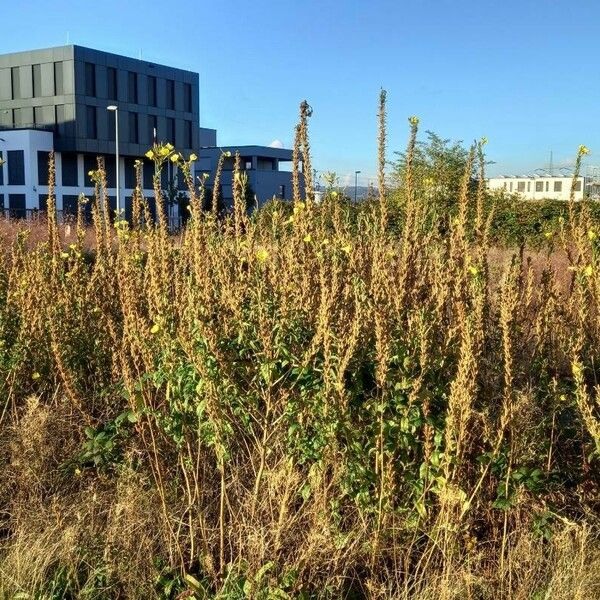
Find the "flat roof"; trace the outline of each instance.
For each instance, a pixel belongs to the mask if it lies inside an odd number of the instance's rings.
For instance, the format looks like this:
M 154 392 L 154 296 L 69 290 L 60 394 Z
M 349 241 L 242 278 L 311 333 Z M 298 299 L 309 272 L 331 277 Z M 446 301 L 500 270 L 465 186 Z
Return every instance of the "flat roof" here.
M 238 151 L 241 155 L 269 158 L 276 158 L 282 160 L 292 160 L 293 156 L 293 152 L 291 149 L 279 148 L 269 146 L 251 145 L 241 145 L 237 146 L 210 146 L 202 147 L 200 151 L 210 151 L 211 153 L 230 152 L 233 154 Z

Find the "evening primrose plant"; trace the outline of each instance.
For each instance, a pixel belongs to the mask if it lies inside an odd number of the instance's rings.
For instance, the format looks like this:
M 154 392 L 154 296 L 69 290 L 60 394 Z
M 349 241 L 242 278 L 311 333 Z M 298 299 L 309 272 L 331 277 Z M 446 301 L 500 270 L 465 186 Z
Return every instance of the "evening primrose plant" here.
M 345 200 L 334 175 L 324 177 L 331 192 L 318 204 L 310 191 L 309 103 L 301 103 L 294 147 L 294 199 L 248 211 L 248 183 L 239 154 L 222 153 L 214 180 L 192 177 L 194 154 L 186 159 L 172 144 L 154 144 L 143 159 L 155 163 L 154 198 L 144 198 L 142 160 L 136 162 L 131 219 L 111 224 L 103 160 L 89 175 L 96 189 L 88 204 L 93 227 L 86 230 L 81 202 L 74 235 L 59 224 L 54 193 L 54 159 L 50 156 L 48 217 L 41 243 L 24 232 L 2 246 L 0 264 L 0 598 L 262 599 L 445 600 L 596 597 L 600 550 L 596 533 L 600 418 L 595 372 L 600 356 L 600 297 L 597 222 L 592 204 L 570 204 L 539 235 L 552 231 L 551 250 L 539 254 L 522 245 L 499 249 L 490 242 L 498 200 L 485 190 L 484 139 L 465 152 L 463 168 L 419 170 L 419 120 L 409 118 L 401 186 L 386 180 L 386 93 L 379 94 L 379 193 L 357 206 Z M 189 218 L 181 231 L 171 231 L 164 206 L 161 172 L 174 166 L 188 184 Z M 233 206 L 219 206 L 220 176 L 231 164 Z M 452 191 L 452 215 L 439 212 L 436 194 L 442 185 Z

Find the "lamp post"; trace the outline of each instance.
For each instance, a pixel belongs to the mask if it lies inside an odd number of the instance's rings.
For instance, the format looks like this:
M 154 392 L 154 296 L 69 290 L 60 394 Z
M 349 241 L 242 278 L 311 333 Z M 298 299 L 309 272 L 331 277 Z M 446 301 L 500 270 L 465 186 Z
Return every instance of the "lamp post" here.
M 115 147 L 116 173 L 116 219 L 119 220 L 121 212 L 120 208 L 120 189 L 119 156 L 119 135 L 118 112 L 118 107 L 115 105 L 109 105 L 107 108 L 108 111 L 114 112 L 115 116 Z
M 362 171 L 359 170 L 355 171 L 355 182 L 354 199 L 355 205 L 357 201 L 357 182 L 358 174 L 362 173 L 360 172 Z

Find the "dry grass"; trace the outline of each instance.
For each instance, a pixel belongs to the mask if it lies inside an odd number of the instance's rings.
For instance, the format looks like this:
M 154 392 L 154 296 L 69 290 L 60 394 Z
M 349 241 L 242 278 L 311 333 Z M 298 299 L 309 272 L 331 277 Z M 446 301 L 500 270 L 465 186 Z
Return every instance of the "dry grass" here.
M 380 198 L 356 216 L 330 192 L 321 205 L 295 199 L 292 216 L 278 204 L 249 217 L 243 208 L 245 179 L 239 171 L 234 179 L 235 206 L 228 217 L 202 210 L 204 195 L 192 189 L 190 224 L 180 237 L 170 237 L 161 209 L 153 226 L 139 190 L 134 198 L 133 223 L 111 226 L 104 206 L 105 176 L 98 169 L 93 229 L 86 230 L 81 219 L 68 236 L 56 223 L 52 196 L 44 235 L 34 228 L 27 243 L 6 223 L 12 243 L 0 260 L 0 598 L 195 598 L 551 599 L 600 598 L 598 520 L 600 422 L 595 369 L 600 339 L 600 283 L 595 228 L 583 211 L 564 228 L 560 247 L 550 256 L 491 249 L 482 216 L 484 187 L 472 191 L 466 174 L 449 236 L 432 227 L 432 207 L 417 192 L 410 171 L 401 189 Z M 302 103 L 295 156 L 308 157 L 308 104 Z M 162 164 L 175 154 L 170 147 L 155 147 L 157 194 Z M 387 226 L 399 204 L 404 215 L 401 235 L 391 235 Z M 380 99 L 381 159 L 385 141 L 385 94 Z M 407 158 L 409 166 L 419 123 L 412 118 Z M 469 160 L 484 164 L 479 146 Z M 188 177 L 190 163 L 175 157 Z

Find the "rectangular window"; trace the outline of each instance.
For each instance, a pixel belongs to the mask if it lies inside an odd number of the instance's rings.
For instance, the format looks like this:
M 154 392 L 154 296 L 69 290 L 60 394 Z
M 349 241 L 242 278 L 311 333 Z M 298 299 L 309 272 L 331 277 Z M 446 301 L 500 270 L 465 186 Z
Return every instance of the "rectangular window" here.
M 172 80 L 166 80 L 166 109 L 175 109 L 175 82 Z
M 157 115 L 147 115 L 147 124 L 148 128 L 147 135 L 147 140 L 149 144 L 154 144 L 158 137 L 157 120 Z
M 2 194 L 0 194 L 0 211 L 2 216 L 4 216 L 5 204 L 4 199 L 4 195 Z
M 116 132 L 115 129 L 115 119 L 116 111 L 107 111 L 108 125 L 107 124 L 108 130 L 108 139 L 111 141 L 115 141 Z
M 117 70 L 117 69 L 113 67 L 107 67 L 107 93 L 108 99 L 115 100 L 119 99 L 118 98 Z
M 285 185 L 280 185 L 279 188 L 279 193 L 278 197 L 283 200 L 284 198 L 285 200 Z
M 187 112 L 192 112 L 192 85 L 189 83 L 184 83 L 184 110 Z
M 157 81 L 155 76 L 148 76 L 147 83 L 148 81 L 148 105 L 153 107 L 157 107 Z
M 129 143 L 139 143 L 138 113 L 130 112 L 129 115 Z
M 38 207 L 40 211 L 47 211 L 47 208 L 48 198 L 47 194 L 39 194 L 38 197 Z
M 62 186 L 78 186 L 78 174 L 77 153 L 71 153 L 63 152 L 61 155 L 62 177 Z
M 143 188 L 147 190 L 153 190 L 153 177 L 155 170 L 154 163 L 148 161 L 144 161 L 143 170 Z
M 128 72 L 128 102 L 136 104 L 138 103 L 138 98 L 137 77 L 137 73 L 133 72 Z
M 64 95 L 64 87 L 63 66 L 63 62 L 54 62 L 54 91 L 55 95 Z
M 530 192 L 531 190 L 531 183 L 529 180 L 527 183 L 527 192 Z
M 96 97 L 96 80 L 95 82 L 96 73 L 95 64 L 86 62 L 85 65 L 85 92 L 86 96 Z
M 48 185 L 48 176 L 49 156 L 48 152 L 42 151 L 38 151 L 37 154 L 38 180 L 38 185 Z
M 190 121 L 184 121 L 184 123 L 185 147 L 191 149 L 192 147 L 192 122 Z
M 535 191 L 538 192 L 543 192 L 543 182 L 541 181 L 536 181 L 535 186 Z
M 25 218 L 26 214 L 26 199 L 25 194 L 8 194 L 9 206 L 9 211 L 11 218 L 21 219 Z
M 124 170 L 125 188 L 130 189 L 134 189 L 136 185 L 135 163 L 135 159 L 131 157 L 124 157 Z
M 510 182 L 510 190 L 512 193 L 513 189 L 513 182 Z
M 91 179 L 88 174 L 90 171 L 94 171 L 98 169 L 97 160 L 95 156 L 90 154 L 84 154 L 84 187 L 94 187 L 95 183 Z
M 166 141 L 176 146 L 175 133 L 175 120 L 172 118 L 167 118 L 166 121 L 167 128 L 166 135 Z
M 97 139 L 97 110 L 95 106 L 86 106 L 86 134 L 89 139 Z
M 548 192 L 549 190 L 549 183 L 550 182 L 546 181 L 545 186 L 545 191 Z
M 24 150 L 9 150 L 7 153 L 8 181 L 8 185 L 25 185 L 24 156 Z
M 34 64 L 32 67 L 32 80 L 33 97 L 42 97 L 42 85 L 41 64 Z
M 562 192 L 562 181 L 555 181 L 554 184 L 554 192 Z
M 12 95 L 12 99 L 21 99 L 20 84 L 20 72 L 19 67 L 11 67 L 11 77 Z
M 517 191 L 520 192 L 524 192 L 525 190 L 525 183 L 524 181 L 522 182 L 518 182 L 517 187 Z
M 574 187 L 574 191 L 578 192 L 581 191 L 582 187 L 581 180 L 577 180 Z
M 63 198 L 63 215 L 68 215 L 73 217 L 77 215 L 78 199 L 78 195 L 63 195 L 62 200 Z

